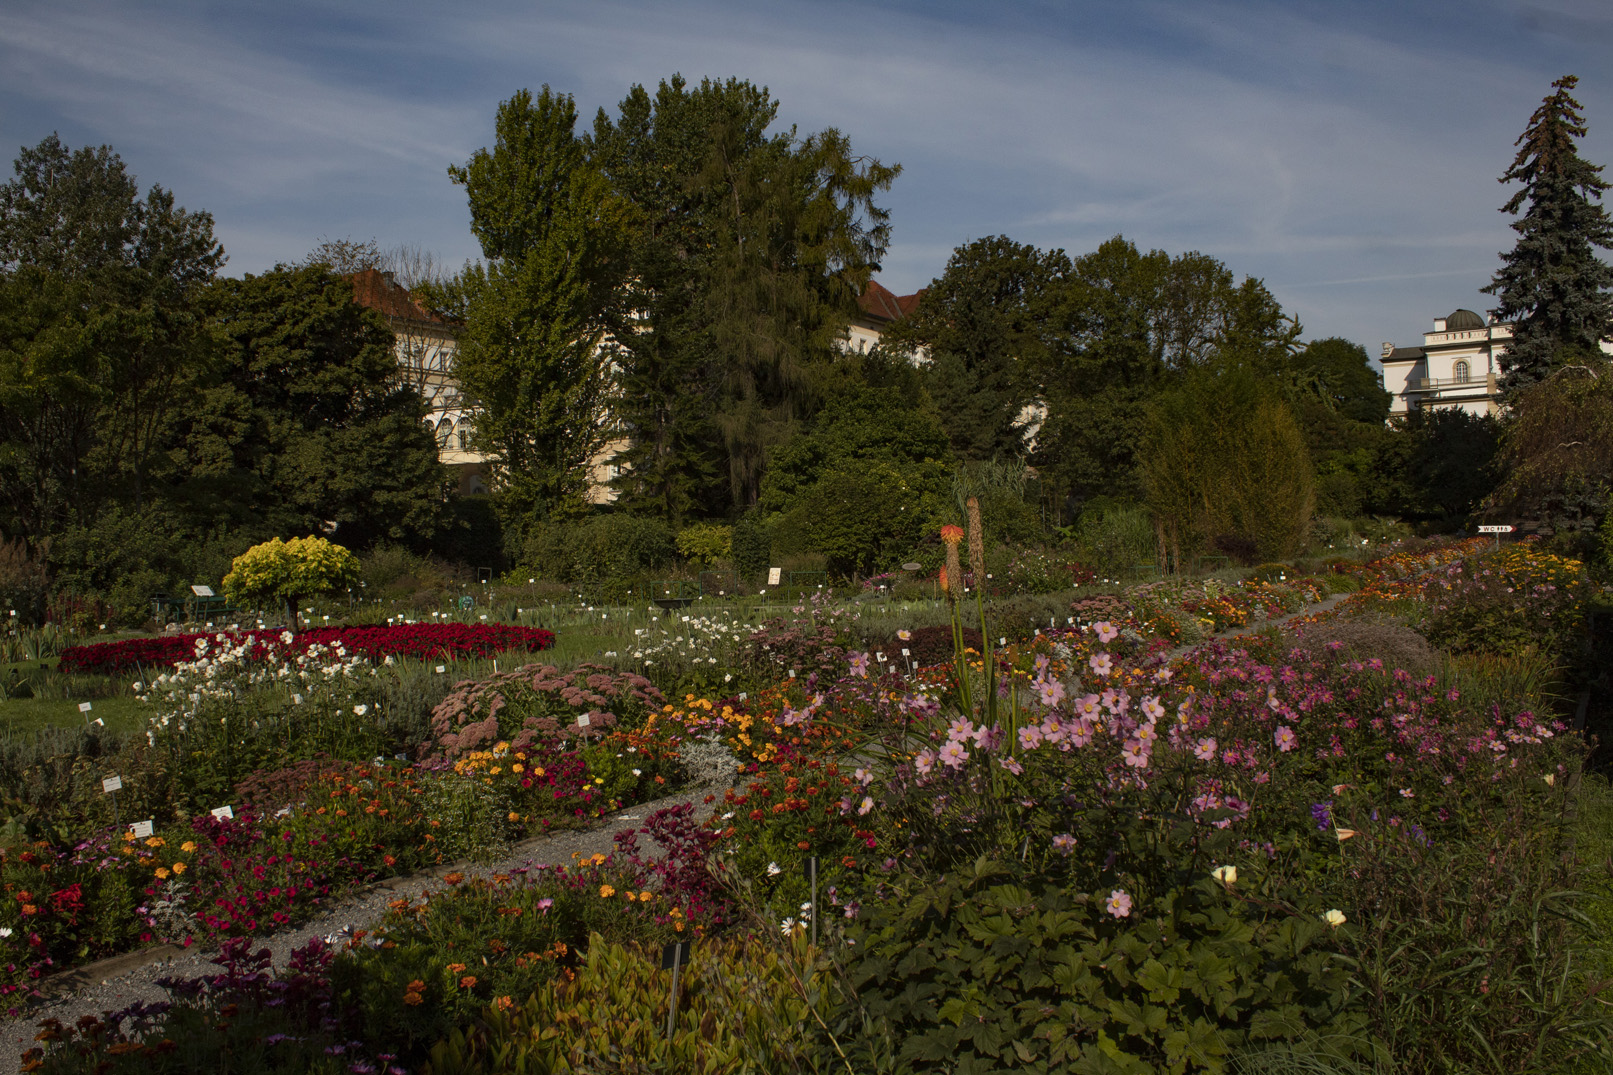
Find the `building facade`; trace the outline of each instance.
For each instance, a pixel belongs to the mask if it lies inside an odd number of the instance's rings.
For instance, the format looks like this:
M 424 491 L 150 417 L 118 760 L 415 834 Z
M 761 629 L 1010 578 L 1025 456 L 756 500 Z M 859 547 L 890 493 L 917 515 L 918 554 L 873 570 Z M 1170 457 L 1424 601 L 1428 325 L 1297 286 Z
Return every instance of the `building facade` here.
M 1458 309 L 1447 317 L 1434 319 L 1432 331 L 1424 334 L 1422 347 L 1399 347 L 1385 341 L 1381 356 L 1385 389 L 1392 394 L 1391 417 L 1418 410 L 1457 409 L 1476 415 L 1496 414 L 1499 410 L 1498 379 L 1502 372 L 1498 361 L 1512 335 L 1511 323 L 1491 322 L 1472 310 Z

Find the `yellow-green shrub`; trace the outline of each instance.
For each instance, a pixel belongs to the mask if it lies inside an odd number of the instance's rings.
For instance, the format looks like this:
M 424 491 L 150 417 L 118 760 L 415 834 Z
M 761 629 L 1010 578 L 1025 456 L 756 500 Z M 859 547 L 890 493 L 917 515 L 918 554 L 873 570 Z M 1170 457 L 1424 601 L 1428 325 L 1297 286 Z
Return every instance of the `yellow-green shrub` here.
M 302 598 L 326 592 L 358 581 L 360 570 L 359 560 L 347 549 L 323 538 L 305 537 L 283 542 L 278 538 L 252 547 L 232 561 L 232 569 L 222 582 L 226 596 L 233 602 L 282 603 L 295 620 L 296 603 Z
M 488 1008 L 479 1026 L 455 1031 L 431 1049 L 430 1075 L 480 1075 L 487 1072 L 574 1073 L 605 1071 L 677 1072 L 681 1075 L 738 1075 L 743 1072 L 808 1070 L 806 1026 L 828 983 L 828 968 L 798 936 L 785 951 L 752 940 L 695 940 L 689 964 L 680 970 L 678 1013 L 671 1042 L 665 1033 L 672 972 L 662 969 L 658 955 L 609 943 L 596 934 L 591 937 L 586 960 L 570 982 L 559 978 L 525 999 L 501 998 Z

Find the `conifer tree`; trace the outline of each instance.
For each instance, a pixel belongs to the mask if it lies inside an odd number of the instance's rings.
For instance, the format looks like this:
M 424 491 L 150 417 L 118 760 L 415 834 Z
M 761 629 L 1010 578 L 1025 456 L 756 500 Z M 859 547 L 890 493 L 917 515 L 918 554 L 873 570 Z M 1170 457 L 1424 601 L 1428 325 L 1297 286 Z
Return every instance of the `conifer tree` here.
M 1486 291 L 1499 298 L 1492 316 L 1514 322 L 1514 336 L 1500 362 L 1504 372 L 1503 389 L 1510 391 L 1538 382 L 1559 366 L 1600 356 L 1600 342 L 1613 336 L 1613 268 L 1596 256 L 1596 248 L 1613 249 L 1613 224 L 1599 198 L 1610 185 L 1600 177 L 1603 168 L 1579 157 L 1573 141 L 1587 134 L 1580 103 L 1570 95 L 1578 79 L 1567 75 L 1552 84 L 1556 92 L 1544 99 L 1517 142 L 1517 157 L 1499 181 L 1523 183 L 1501 210 L 1522 216 L 1510 225 L 1520 237 Z

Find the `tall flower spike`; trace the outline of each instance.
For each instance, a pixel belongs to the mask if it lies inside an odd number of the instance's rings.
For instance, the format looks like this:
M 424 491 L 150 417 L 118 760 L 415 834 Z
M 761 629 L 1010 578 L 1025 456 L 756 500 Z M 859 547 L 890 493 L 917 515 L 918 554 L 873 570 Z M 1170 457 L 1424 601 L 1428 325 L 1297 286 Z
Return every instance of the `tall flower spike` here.
M 985 564 L 983 527 L 978 497 L 969 497 L 966 503 L 969 530 L 968 539 L 969 555 L 977 589 L 983 587 L 985 578 Z

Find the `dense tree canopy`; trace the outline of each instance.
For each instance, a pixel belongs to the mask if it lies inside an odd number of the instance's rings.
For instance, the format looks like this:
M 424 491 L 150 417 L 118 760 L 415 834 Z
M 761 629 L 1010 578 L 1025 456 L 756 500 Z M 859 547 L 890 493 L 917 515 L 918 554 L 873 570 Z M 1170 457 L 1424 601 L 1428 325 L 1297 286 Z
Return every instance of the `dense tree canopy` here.
M 1587 132 L 1578 102 L 1570 95 L 1578 79 L 1569 75 L 1552 83 L 1556 92 L 1545 99 L 1516 143 L 1519 151 L 1500 182 L 1522 184 L 1501 210 L 1521 217 L 1510 224 L 1520 237 L 1486 290 L 1498 297 L 1492 316 L 1514 322 L 1513 337 L 1499 361 L 1505 374 L 1502 386 L 1510 391 L 1536 383 L 1562 363 L 1601 359 L 1600 341 L 1613 339 L 1613 269 L 1596 254 L 1597 249 L 1613 249 L 1613 224 L 1599 198 L 1609 185 L 1601 176 L 1602 167 L 1581 159 L 1573 142 Z

